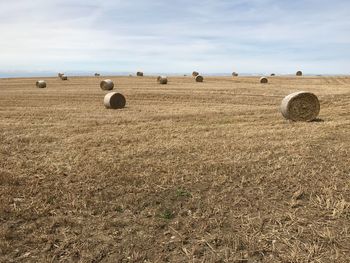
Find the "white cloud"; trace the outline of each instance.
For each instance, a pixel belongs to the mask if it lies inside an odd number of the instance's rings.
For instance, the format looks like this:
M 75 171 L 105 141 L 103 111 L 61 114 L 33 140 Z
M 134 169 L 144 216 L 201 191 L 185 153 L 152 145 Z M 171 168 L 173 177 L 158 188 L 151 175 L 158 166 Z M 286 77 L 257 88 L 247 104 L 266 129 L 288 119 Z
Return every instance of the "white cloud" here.
M 0 3 L 0 28 L 1 40 L 0 71 L 13 70 L 49 70 L 53 71 L 68 70 L 78 70 L 133 71 L 137 68 L 142 68 L 146 71 L 186 72 L 196 68 L 201 71 L 214 72 L 230 72 L 234 66 L 237 71 L 253 72 L 276 71 L 294 71 L 297 66 L 303 66 L 303 71 L 318 73 L 345 73 L 350 64 L 350 53 L 346 47 L 350 41 L 350 37 L 347 33 L 350 23 L 347 12 L 350 7 L 350 3 L 340 0 L 331 2 L 310 0 L 301 1 L 249 0 L 206 0 L 189 2 L 184 0 L 164 1 L 159 0 L 153 1 L 73 0 L 17 0 L 9 3 Z

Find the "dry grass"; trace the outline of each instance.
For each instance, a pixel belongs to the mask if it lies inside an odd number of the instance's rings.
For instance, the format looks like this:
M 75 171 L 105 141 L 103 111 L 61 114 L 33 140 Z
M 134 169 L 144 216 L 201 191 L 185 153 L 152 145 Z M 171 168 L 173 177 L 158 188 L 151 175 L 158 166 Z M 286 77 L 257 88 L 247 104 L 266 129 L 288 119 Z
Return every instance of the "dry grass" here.
M 232 262 L 241 263 L 264 262 L 350 262 L 350 170 L 349 166 L 350 144 L 350 78 L 290 78 L 274 77 L 267 88 L 262 89 L 257 78 L 222 78 L 206 77 L 206 81 L 199 86 L 190 78 L 171 78 L 166 89 L 156 84 L 153 77 L 137 78 L 111 77 L 128 101 L 127 107 L 121 110 L 107 110 L 103 105 L 104 92 L 100 90 L 98 78 L 70 78 L 70 82 L 62 82 L 56 78 L 46 79 L 50 89 L 33 89 L 34 79 L 0 79 L 0 262 Z M 323 121 L 307 123 L 290 123 L 278 112 L 282 97 L 299 90 L 311 91 L 317 95 L 321 103 L 320 117 Z

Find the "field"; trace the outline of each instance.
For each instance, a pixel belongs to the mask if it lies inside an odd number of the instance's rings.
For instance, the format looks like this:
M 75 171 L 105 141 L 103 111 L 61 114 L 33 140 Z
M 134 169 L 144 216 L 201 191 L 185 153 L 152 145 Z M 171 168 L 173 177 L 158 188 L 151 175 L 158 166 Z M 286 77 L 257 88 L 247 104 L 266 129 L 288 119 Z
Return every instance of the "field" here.
M 195 83 L 192 77 L 170 77 L 167 85 L 158 85 L 154 77 L 110 77 L 115 83 L 115 89 L 127 98 L 127 107 L 121 110 L 106 110 L 103 105 L 104 92 L 98 86 L 103 77 L 73 77 L 64 82 L 56 78 L 45 78 L 49 86 L 45 89 L 37 89 L 33 78 L 11 79 L 0 79 L 0 262 L 232 262 L 236 263 L 283 262 L 350 262 L 350 77 L 270 77 L 268 85 L 258 84 L 259 77 L 206 77 L 203 83 Z M 321 101 L 321 112 L 317 121 L 306 123 L 294 123 L 285 120 L 278 110 L 284 96 L 298 90 L 313 91 Z

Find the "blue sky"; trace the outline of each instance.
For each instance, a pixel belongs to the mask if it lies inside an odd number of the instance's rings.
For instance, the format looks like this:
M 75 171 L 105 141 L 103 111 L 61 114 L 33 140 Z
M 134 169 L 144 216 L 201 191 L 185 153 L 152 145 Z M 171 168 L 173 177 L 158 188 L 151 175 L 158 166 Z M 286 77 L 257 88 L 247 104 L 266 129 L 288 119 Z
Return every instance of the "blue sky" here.
M 166 1 L 154 0 L 150 1 L 142 0 L 16 0 L 10 1 L 0 0 L 0 72 L 54 72 L 63 71 L 134 72 L 138 70 L 155 73 L 160 72 L 182 73 L 191 72 L 195 69 L 205 73 L 228 73 L 233 71 L 249 73 L 293 73 L 301 68 L 305 73 L 326 74 L 348 74 L 350 70 L 350 1 L 340 0 L 327 1 L 319 0 L 296 0 L 292 1 L 276 0 L 212 0 L 190 1 L 180 0 Z

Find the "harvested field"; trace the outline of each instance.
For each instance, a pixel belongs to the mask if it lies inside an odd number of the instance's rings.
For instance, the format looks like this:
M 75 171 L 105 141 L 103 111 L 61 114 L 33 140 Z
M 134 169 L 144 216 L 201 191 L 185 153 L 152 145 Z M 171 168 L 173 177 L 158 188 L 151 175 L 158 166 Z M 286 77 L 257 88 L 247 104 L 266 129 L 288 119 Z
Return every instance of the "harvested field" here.
M 107 110 L 102 103 L 106 92 L 98 88 L 99 80 L 94 77 L 71 77 L 66 82 L 56 78 L 45 78 L 49 89 L 33 89 L 34 78 L 18 79 L 0 79 L 0 262 L 231 262 L 242 263 L 265 262 L 349 262 L 350 254 L 350 77 L 275 77 L 270 79 L 268 86 L 261 88 L 258 77 L 206 77 L 200 86 L 190 77 L 170 77 L 166 90 L 155 82 L 154 77 L 135 78 L 105 76 L 118 84 L 116 91 L 122 93 L 128 102 L 125 109 Z M 286 121 L 278 110 L 285 95 L 301 90 L 312 92 L 320 99 L 321 108 L 318 121 L 307 123 Z

